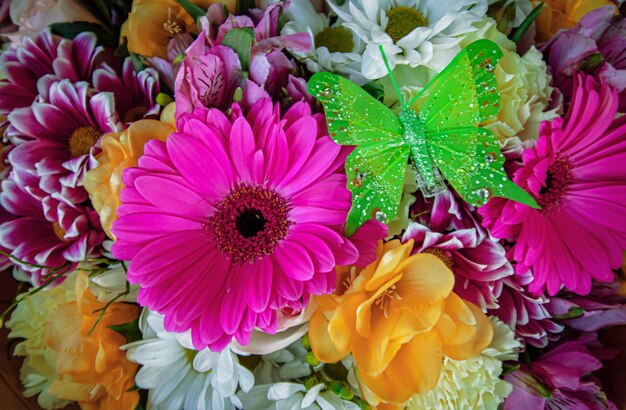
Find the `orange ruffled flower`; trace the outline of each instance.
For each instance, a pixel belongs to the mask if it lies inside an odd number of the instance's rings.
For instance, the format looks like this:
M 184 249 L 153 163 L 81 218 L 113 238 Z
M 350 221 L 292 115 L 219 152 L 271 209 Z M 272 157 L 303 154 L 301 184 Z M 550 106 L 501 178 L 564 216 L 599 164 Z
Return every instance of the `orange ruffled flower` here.
M 137 391 L 127 392 L 134 384 L 134 379 L 138 365 L 127 360 L 124 352 L 118 348 L 127 342 L 123 336 L 109 328 L 108 326 L 128 323 L 139 316 L 139 308 L 135 305 L 120 303 L 114 303 L 109 306 L 102 318 L 91 334 L 89 332 L 100 314 L 98 310 L 104 307 L 105 303 L 98 301 L 88 288 L 89 279 L 85 272 L 79 272 L 75 283 L 76 301 L 68 302 L 59 305 L 46 325 L 44 342 L 51 349 L 57 352 L 56 368 L 59 378 L 50 385 L 49 391 L 51 395 L 63 400 L 77 401 L 82 410 L 135 409 L 140 399 Z
M 379 243 L 377 251 L 378 259 L 363 270 L 353 267 L 338 269 L 338 283 L 336 293 L 314 298 L 319 306 L 309 323 L 309 340 L 314 354 L 323 362 L 334 363 L 352 353 L 365 393 L 369 390 L 376 396 L 366 398 L 374 404 L 381 400 L 390 403 L 403 403 L 416 393 L 422 393 L 434 388 L 439 378 L 444 355 L 457 360 L 465 360 L 482 352 L 489 344 L 494 333 L 491 323 L 478 307 L 462 299 L 452 292 L 455 277 L 440 259 L 429 253 L 410 255 L 413 248 L 413 239 L 404 244 L 396 240 L 383 244 Z
M 605 6 L 613 6 L 617 13 L 617 8 L 614 3 L 609 0 L 544 0 L 544 5 L 536 21 L 537 34 L 535 39 L 539 42 L 549 41 L 559 30 L 572 28 L 577 24 L 584 15 L 593 10 Z M 539 6 L 540 1 L 533 1 L 533 7 Z
M 166 58 L 167 46 L 170 38 L 178 34 L 187 33 L 199 34 L 194 19 L 180 4 L 177 0 L 134 0 L 131 11 L 121 30 L 121 41 L 127 37 L 129 51 L 145 56 Z M 215 0 L 190 0 L 196 5 L 206 10 L 210 4 L 220 2 Z M 236 0 L 226 0 L 221 2 L 228 8 L 231 13 L 235 13 Z
M 116 239 L 110 228 L 117 217 L 117 209 L 121 203 L 120 193 L 124 186 L 122 180 L 122 173 L 125 168 L 137 166 L 139 157 L 144 154 L 144 144 L 153 139 L 165 141 L 175 129 L 172 124 L 154 120 L 140 120 L 131 124 L 129 128 L 120 133 L 110 133 L 103 136 L 101 142 L 102 152 L 98 157 L 98 166 L 92 169 L 86 173 L 83 183 L 90 196 L 93 206 L 100 216 L 102 226 L 109 238 Z

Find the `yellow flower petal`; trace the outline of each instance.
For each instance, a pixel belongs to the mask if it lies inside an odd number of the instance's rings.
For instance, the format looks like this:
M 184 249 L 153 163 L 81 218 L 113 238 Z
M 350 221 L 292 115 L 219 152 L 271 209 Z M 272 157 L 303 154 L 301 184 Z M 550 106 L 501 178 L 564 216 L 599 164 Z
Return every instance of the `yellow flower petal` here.
M 343 351 L 338 351 L 331 339 L 328 330 L 329 321 L 325 318 L 323 313 L 318 309 L 313 315 L 309 323 L 309 339 L 312 350 L 316 357 L 326 363 L 335 363 L 341 360 L 348 355 L 349 350 Z
M 456 360 L 466 360 L 479 354 L 490 344 L 493 337 L 493 326 L 485 314 L 475 305 L 467 301 L 463 301 L 472 313 L 476 321 L 476 325 L 470 325 L 460 320 L 456 320 L 457 328 L 457 333 L 451 338 L 442 338 L 444 354 L 449 357 Z
M 385 246 L 388 250 L 381 257 L 376 270 L 365 286 L 366 291 L 375 291 L 397 273 L 396 269 L 401 262 L 409 256 L 413 246 L 413 241 L 411 238 L 407 243 L 400 245 L 398 240 L 388 242 Z

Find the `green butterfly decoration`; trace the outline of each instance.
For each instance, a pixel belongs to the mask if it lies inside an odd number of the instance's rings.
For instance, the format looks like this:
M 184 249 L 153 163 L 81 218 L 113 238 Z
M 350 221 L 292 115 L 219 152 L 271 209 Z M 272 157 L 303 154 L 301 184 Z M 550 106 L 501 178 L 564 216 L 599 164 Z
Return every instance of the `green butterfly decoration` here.
M 504 160 L 497 139 L 489 130 L 478 127 L 479 123 L 496 116 L 500 108 L 500 98 L 493 69 L 503 54 L 496 44 L 487 40 L 478 40 L 462 50 L 444 70 L 407 104 L 403 101 L 384 54 L 382 55 L 402 105 L 402 112 L 398 115 L 354 83 L 338 75 L 322 72 L 314 74 L 309 82 L 308 89 L 323 105 L 331 138 L 338 144 L 356 146 L 346 161 L 347 185 L 352 194 L 352 207 L 347 220 L 346 234 L 350 235 L 370 217 L 386 223 L 395 217 L 400 202 L 406 165 L 410 158 L 417 177 L 417 184 L 425 197 L 432 197 L 446 190 L 445 178 L 465 201 L 479 207 L 493 196 L 505 197 L 539 209 L 537 202 L 525 191 L 509 180 L 503 168 Z M 424 95 L 428 96 L 420 112 L 416 112 L 409 108 Z

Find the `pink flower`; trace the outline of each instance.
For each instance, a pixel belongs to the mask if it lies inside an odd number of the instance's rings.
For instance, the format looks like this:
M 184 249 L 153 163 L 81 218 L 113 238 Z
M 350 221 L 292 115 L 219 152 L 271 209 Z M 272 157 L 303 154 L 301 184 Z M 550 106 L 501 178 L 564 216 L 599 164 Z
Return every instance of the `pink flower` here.
M 601 368 L 602 364 L 598 358 L 605 359 L 610 352 L 596 349 L 597 339 L 591 335 L 582 339 L 563 343 L 544 354 L 529 364 L 521 364 L 519 369 L 504 376 L 504 379 L 513 384 L 513 391 L 504 404 L 504 410 L 540 409 L 553 410 L 565 409 L 612 410 L 617 410 L 616 406 L 611 402 L 607 400 L 599 382 L 591 373 Z
M 175 84 L 176 106 L 176 118 L 185 113 L 191 113 L 197 108 L 216 108 L 225 110 L 232 105 L 235 92 L 237 88 L 267 97 L 266 93 L 260 89 L 255 92 L 248 88 L 258 89 L 257 85 L 244 76 L 238 56 L 231 48 L 219 45 L 209 48 L 205 32 L 202 32 L 186 51 L 185 57 L 176 77 Z
M 28 193 L 14 179 L 10 178 L 2 182 L 2 191 L 0 195 L 0 206 L 11 214 L 11 218 L 3 218 L 4 222 L 0 226 L 0 247 L 8 249 L 13 256 L 27 263 L 18 264 L 29 277 L 34 286 L 39 285 L 46 274 L 50 273 L 49 269 L 32 266 L 40 265 L 52 268 L 58 268 L 69 262 L 72 268 L 79 262 L 89 257 L 99 255 L 97 249 L 104 239 L 104 234 L 100 226 L 98 215 L 92 208 L 76 205 L 57 194 L 46 197 L 42 202 Z
M 619 92 L 620 97 L 619 112 L 626 112 L 626 19 L 622 16 L 616 16 L 614 6 L 606 6 L 591 11 L 581 19 L 579 24 L 572 29 L 560 31 L 543 49 L 547 61 L 553 73 L 555 85 L 559 88 L 568 100 L 571 96 L 574 73 L 578 70 L 590 73 L 604 81 Z
M 580 74 L 576 76 L 573 101 L 565 119 L 560 118 L 540 124 L 540 136 L 535 146 L 523 152 L 523 166 L 514 172 L 513 180 L 533 195 L 543 209 L 537 210 L 506 199 L 496 198 L 479 209 L 484 224 L 495 237 L 516 240 L 513 250 L 513 258 L 518 261 L 517 272 L 524 272 L 531 269 L 535 278 L 528 286 L 531 293 L 540 294 L 546 288 L 549 295 L 554 295 L 563 287 L 580 294 L 589 293 L 593 279 L 604 282 L 613 281 L 613 270 L 622 266 L 622 250 L 626 248 L 626 117 L 615 119 L 618 103 L 617 92 L 604 83 L 599 83 L 591 77 Z
M 164 314 L 167 331 L 181 332 L 191 329 L 194 347 L 221 350 L 235 337 L 238 343 L 246 345 L 255 327 L 271 334 L 277 330 L 278 310 L 287 308 L 300 312 L 307 305 L 311 294 L 330 293 L 335 287 L 335 265 L 353 264 L 359 256 L 356 247 L 343 236 L 345 222 L 351 203 L 350 193 L 347 189 L 344 162 L 348 152 L 328 138 L 322 115 L 312 115 L 308 104 L 296 103 L 281 118 L 278 107 L 266 98 L 256 103 L 245 118 L 237 104 L 232 106 L 232 121 L 217 109 L 200 109 L 179 118 L 176 131 L 166 142 L 152 141 L 148 143 L 138 168 L 129 169 L 124 175 L 125 188 L 122 192 L 122 202 L 113 230 L 118 239 L 112 249 L 117 258 L 131 261 L 127 280 L 140 285 L 138 303 Z
M 549 308 L 553 315 L 562 319 L 567 326 L 585 332 L 596 331 L 609 326 L 626 324 L 626 301 L 624 297 L 616 294 L 622 284 L 621 280 L 617 279 L 610 283 L 595 283 L 589 295 L 581 296 L 564 292 L 557 297 L 552 298 L 550 304 Z
M 553 320 L 550 311 L 550 300 L 544 295 L 532 295 L 527 290 L 527 284 L 533 279 L 529 271 L 524 274 L 517 274 L 503 278 L 502 290 L 498 298 L 498 308 L 488 310 L 489 314 L 497 317 L 514 330 L 516 336 L 526 344 L 543 349 L 551 341 L 558 340 L 564 327 Z
M 98 143 L 101 136 L 105 133 L 119 130 L 121 126 L 115 113 L 113 93 L 97 93 L 84 82 L 73 84 L 67 80 L 51 83 L 48 93 L 38 102 L 33 103 L 31 107 L 14 110 L 9 116 L 15 134 L 27 141 L 16 146 L 9 155 L 9 159 L 14 168 L 20 171 L 15 176 L 16 180 L 28 189 L 32 194 L 41 199 L 50 194 L 58 193 L 78 204 L 88 198 L 82 186 L 83 174 L 95 164 L 95 155 L 101 152 Z

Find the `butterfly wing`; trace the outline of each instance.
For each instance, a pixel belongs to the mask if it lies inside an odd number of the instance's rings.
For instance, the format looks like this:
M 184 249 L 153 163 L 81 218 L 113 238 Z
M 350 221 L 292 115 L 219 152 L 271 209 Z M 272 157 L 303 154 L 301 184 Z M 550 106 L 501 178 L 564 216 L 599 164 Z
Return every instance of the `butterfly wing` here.
M 414 100 L 422 100 L 424 96 L 429 95 L 419 112 L 427 132 L 436 132 L 444 129 L 461 127 L 476 126 L 480 123 L 496 116 L 500 109 L 500 97 L 494 72 L 495 67 L 502 55 L 500 48 L 494 43 L 488 40 L 478 40 L 462 50 L 445 69 L 426 86 L 408 105 L 412 105 Z
M 359 86 L 338 75 L 325 72 L 321 72 L 313 75 L 309 81 L 308 86 L 309 93 L 317 98 L 323 105 L 331 138 L 338 144 L 347 145 L 357 145 L 365 143 L 398 143 L 402 142 L 403 129 L 395 113 L 383 104 L 375 99 Z
M 323 105 L 331 138 L 338 144 L 357 146 L 346 160 L 347 186 L 352 194 L 352 207 L 347 220 L 346 232 L 349 236 L 364 222 L 373 217 L 384 222 L 391 220 L 396 215 L 402 192 L 404 174 L 409 150 L 402 137 L 403 129 L 396 115 L 387 107 L 372 97 L 359 86 L 338 75 L 327 73 L 315 73 L 310 80 L 308 87 L 309 93 L 317 98 Z
M 409 154 L 409 147 L 405 144 L 392 143 L 388 144 L 372 143 L 364 143 L 356 148 L 348 157 L 346 161 L 346 172 L 348 180 L 348 187 L 352 193 L 352 207 L 348 216 L 346 231 L 347 235 L 351 235 L 356 229 L 366 221 L 373 218 L 386 223 L 394 219 L 397 213 L 403 190 L 404 176 Z
M 536 201 L 527 193 L 509 180 L 503 168 L 504 158 L 501 153 L 497 139 L 490 131 L 477 127 L 480 123 L 496 116 L 500 109 L 500 97 L 494 72 L 495 67 L 503 53 L 496 44 L 488 40 L 479 40 L 466 47 L 457 56 L 422 92 L 429 95 L 419 114 L 426 128 L 425 135 L 431 157 L 448 181 L 467 202 L 478 206 L 482 205 L 492 196 L 505 197 L 538 208 Z
M 496 138 L 488 129 L 467 127 L 446 130 L 431 134 L 429 148 L 431 155 L 435 160 L 437 166 L 462 198 L 467 202 L 476 206 L 484 205 L 491 197 L 505 197 L 539 209 L 535 199 L 509 179 L 503 167 L 505 159 L 501 152 Z

